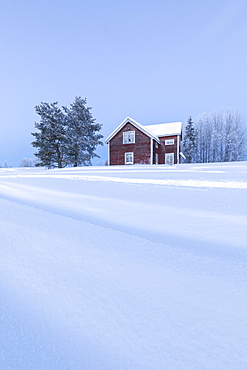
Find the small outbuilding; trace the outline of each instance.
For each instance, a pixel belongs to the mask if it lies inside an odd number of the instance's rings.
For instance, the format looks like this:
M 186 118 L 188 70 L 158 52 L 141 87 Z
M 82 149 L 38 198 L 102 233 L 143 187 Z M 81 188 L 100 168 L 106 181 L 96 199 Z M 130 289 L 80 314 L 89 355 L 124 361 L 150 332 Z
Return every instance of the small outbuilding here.
M 133 119 L 128 117 L 108 136 L 105 142 L 108 144 L 108 165 L 144 164 L 174 164 L 179 163 L 180 150 L 180 146 L 182 138 L 182 123 L 178 122 L 148 125 L 142 125 Z

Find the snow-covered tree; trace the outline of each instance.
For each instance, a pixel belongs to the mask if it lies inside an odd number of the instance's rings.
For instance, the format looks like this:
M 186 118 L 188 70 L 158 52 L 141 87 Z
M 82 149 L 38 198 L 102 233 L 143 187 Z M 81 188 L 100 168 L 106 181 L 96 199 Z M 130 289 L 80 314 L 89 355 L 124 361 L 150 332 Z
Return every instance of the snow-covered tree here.
M 19 165 L 21 167 L 33 167 L 35 165 L 36 161 L 35 159 L 31 158 L 29 158 L 23 157 L 20 162 Z
M 183 138 L 183 154 L 185 155 L 186 159 L 186 163 L 190 163 L 194 162 L 195 158 L 195 131 L 192 119 L 193 118 L 189 117 L 187 123 L 185 127 L 185 130 Z
M 95 122 L 91 112 L 91 107 L 87 107 L 86 104 L 87 104 L 86 99 L 82 99 L 81 97 L 76 97 L 74 101 L 69 107 L 71 108 L 63 107 L 67 114 L 67 149 L 66 153 L 68 162 L 75 167 L 82 165 L 91 165 L 91 160 L 95 157 L 99 157 L 95 152 L 97 145 L 104 145 L 100 140 L 103 136 L 99 132 L 102 125 Z
M 204 113 L 195 119 L 195 161 L 204 163 L 207 162 L 220 162 L 237 161 L 243 159 L 246 152 L 247 142 L 247 128 L 242 115 L 239 112 L 228 109 L 225 113 L 221 110 L 210 113 Z
M 36 112 L 40 117 L 40 122 L 35 124 L 35 128 L 40 131 L 31 134 L 35 137 L 35 141 L 31 144 L 38 149 L 38 152 L 34 154 L 39 158 L 40 162 L 37 163 L 36 166 L 44 166 L 50 168 L 56 167 L 61 168 L 66 166 L 65 157 L 66 146 L 67 142 L 66 129 L 66 122 L 65 115 L 62 109 L 57 106 L 58 102 L 50 103 L 42 103 L 35 107 Z
M 100 140 L 103 136 L 97 132 L 101 129 L 101 125 L 96 123 L 90 112 L 91 108 L 86 106 L 86 100 L 77 96 L 69 108 L 66 107 L 58 108 L 58 102 L 50 103 L 42 103 L 35 107 L 37 113 L 40 117 L 40 122 L 35 124 L 35 128 L 39 131 L 31 134 L 36 138 L 32 145 L 39 150 L 34 154 L 41 160 L 35 165 L 51 168 L 55 167 L 62 168 L 68 165 L 78 166 L 91 164 L 91 159 L 99 156 L 95 153 L 96 145 L 103 144 Z
M 0 168 L 11 168 L 12 166 L 5 160 L 2 166 L 1 162 L 0 164 Z
M 225 156 L 224 161 L 237 161 L 243 158 L 246 151 L 247 145 L 247 128 L 242 116 L 240 115 L 238 111 L 236 112 L 228 110 L 225 117 Z

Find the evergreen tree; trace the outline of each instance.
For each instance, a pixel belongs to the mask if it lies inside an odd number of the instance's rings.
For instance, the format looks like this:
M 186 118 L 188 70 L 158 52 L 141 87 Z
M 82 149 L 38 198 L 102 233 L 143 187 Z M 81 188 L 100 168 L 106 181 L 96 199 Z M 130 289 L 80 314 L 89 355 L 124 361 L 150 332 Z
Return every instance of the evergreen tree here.
M 35 128 L 40 131 L 31 134 L 35 137 L 35 141 L 31 143 L 34 147 L 38 148 L 38 152 L 34 154 L 41 161 L 37 163 L 36 166 L 44 166 L 50 168 L 56 167 L 61 168 L 66 166 L 65 157 L 67 140 L 66 131 L 66 117 L 63 111 L 57 106 L 58 102 L 50 103 L 42 103 L 35 107 L 36 112 L 40 117 L 40 122 L 35 124 Z
M 183 141 L 183 154 L 185 155 L 186 159 L 186 163 L 190 163 L 194 162 L 195 158 L 195 130 L 193 124 L 192 118 L 190 117 L 189 116 L 185 130 Z
M 91 111 L 91 107 L 86 107 L 86 99 L 82 99 L 81 97 L 76 97 L 74 101 L 70 106 L 70 108 L 64 107 L 67 114 L 67 137 L 68 141 L 67 150 L 67 161 L 75 167 L 82 165 L 91 165 L 91 159 L 95 157 L 99 157 L 95 152 L 97 145 L 104 145 L 100 140 L 103 136 L 97 132 L 101 131 L 100 130 L 102 125 L 95 123 L 95 120 L 92 116 Z
M 68 165 L 78 166 L 83 165 L 91 165 L 91 159 L 98 156 L 95 151 L 97 145 L 104 145 L 100 140 L 103 136 L 98 133 L 102 125 L 96 123 L 90 112 L 91 108 L 86 106 L 86 99 L 77 96 L 69 108 L 66 107 L 58 108 L 58 102 L 50 103 L 42 103 L 34 108 L 40 117 L 40 122 L 35 124 L 35 128 L 39 131 L 31 134 L 36 138 L 31 144 L 39 150 L 34 154 L 40 161 L 35 165 L 51 168 L 57 167 L 62 168 Z

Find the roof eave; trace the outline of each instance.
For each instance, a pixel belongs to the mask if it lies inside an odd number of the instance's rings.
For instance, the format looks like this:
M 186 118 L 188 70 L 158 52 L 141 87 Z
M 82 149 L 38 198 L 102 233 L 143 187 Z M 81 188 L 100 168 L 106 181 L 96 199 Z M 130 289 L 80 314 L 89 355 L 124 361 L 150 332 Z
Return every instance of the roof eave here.
M 172 133 L 160 135 L 156 135 L 158 136 L 158 138 L 170 136 L 181 136 L 181 132 L 179 133 Z

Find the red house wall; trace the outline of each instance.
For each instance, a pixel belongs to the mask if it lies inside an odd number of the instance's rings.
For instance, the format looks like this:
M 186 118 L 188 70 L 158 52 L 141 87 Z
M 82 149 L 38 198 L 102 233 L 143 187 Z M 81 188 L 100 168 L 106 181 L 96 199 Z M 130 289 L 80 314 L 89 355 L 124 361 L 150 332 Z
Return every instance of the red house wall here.
M 138 129 L 130 123 L 126 123 L 126 125 L 110 140 L 109 145 L 110 161 L 110 165 L 125 165 L 125 152 L 134 152 L 134 164 L 150 164 L 150 137 Z M 127 131 L 135 131 L 135 143 L 123 144 L 123 132 Z
M 177 145 L 178 139 L 176 135 L 175 136 L 171 136 L 159 137 L 160 141 L 160 144 L 158 150 L 159 160 L 159 164 L 165 164 L 165 153 L 174 153 L 174 162 L 176 165 L 177 161 Z M 165 140 L 169 140 L 167 139 L 174 139 L 174 144 L 172 145 L 165 145 Z

